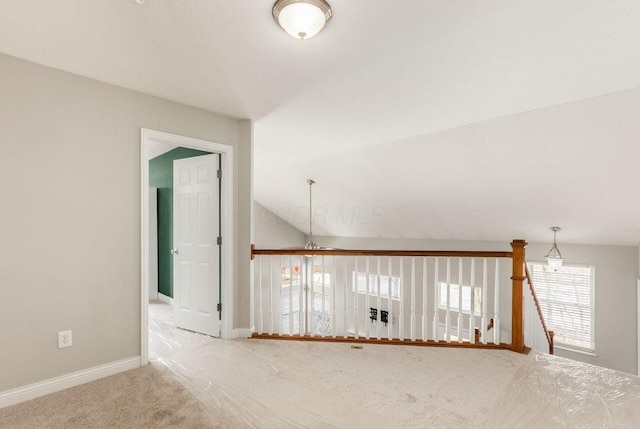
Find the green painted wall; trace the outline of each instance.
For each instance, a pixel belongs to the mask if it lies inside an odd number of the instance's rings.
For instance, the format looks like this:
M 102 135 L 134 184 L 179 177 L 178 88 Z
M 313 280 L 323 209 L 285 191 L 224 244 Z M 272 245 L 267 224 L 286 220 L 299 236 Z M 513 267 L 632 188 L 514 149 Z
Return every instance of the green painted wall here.
M 173 164 L 174 160 L 210 154 L 207 152 L 179 147 L 150 160 L 149 165 L 149 186 L 158 188 L 157 206 L 158 212 L 158 291 L 166 296 L 173 297 L 173 258 L 170 252 L 173 246 Z

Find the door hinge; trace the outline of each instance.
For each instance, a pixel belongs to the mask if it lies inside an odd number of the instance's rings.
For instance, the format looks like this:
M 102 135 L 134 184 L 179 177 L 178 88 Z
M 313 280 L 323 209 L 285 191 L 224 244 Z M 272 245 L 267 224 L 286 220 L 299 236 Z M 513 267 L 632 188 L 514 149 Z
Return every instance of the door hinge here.
M 217 170 L 217 178 L 220 179 L 222 178 L 222 170 L 218 169 L 220 170 Z
M 217 245 L 222 245 L 222 237 L 218 236 L 220 237 L 217 237 Z
M 223 304 L 219 303 L 217 305 L 217 311 L 220 312 L 222 311 L 222 305 Z

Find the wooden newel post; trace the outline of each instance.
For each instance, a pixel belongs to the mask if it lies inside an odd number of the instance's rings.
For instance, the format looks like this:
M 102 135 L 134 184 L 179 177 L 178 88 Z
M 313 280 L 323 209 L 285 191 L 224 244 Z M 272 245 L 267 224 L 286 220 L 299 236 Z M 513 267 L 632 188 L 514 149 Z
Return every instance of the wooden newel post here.
M 524 351 L 524 336 L 523 313 L 523 283 L 526 278 L 524 265 L 525 263 L 525 248 L 527 244 L 524 240 L 513 240 L 511 244 L 513 251 L 512 263 L 513 261 L 512 276 L 512 339 L 511 346 L 512 350 L 521 353 Z

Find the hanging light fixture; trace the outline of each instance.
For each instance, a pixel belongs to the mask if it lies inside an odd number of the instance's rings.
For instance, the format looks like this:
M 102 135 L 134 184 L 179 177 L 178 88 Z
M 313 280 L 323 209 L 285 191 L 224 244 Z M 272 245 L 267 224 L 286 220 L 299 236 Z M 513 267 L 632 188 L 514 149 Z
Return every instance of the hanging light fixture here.
M 303 246 L 298 246 L 288 247 L 282 248 L 288 250 L 334 250 L 334 248 L 325 247 L 319 246 L 314 242 L 313 231 L 313 210 L 312 187 L 316 182 L 311 179 L 306 179 L 309 186 L 309 232 L 308 239 L 307 243 Z M 305 254 L 304 256 L 311 259 L 315 256 L 312 254 Z
M 313 250 L 319 248 L 313 240 L 313 233 L 312 228 L 313 224 L 312 219 L 313 214 L 312 207 L 312 187 L 315 183 L 315 181 L 311 179 L 307 179 L 307 183 L 309 184 L 309 236 L 308 241 L 305 245 L 305 250 Z
M 551 232 L 552 230 L 554 234 L 553 245 L 549 252 L 547 253 L 546 257 L 549 267 L 555 271 L 556 271 L 561 267 L 564 259 L 557 246 L 556 237 L 557 232 L 561 230 L 561 228 L 555 226 L 550 228 Z
M 332 17 L 332 11 L 330 5 L 324 0 L 277 0 L 273 7 L 272 12 L 273 17 L 277 24 L 286 32 L 293 37 L 301 40 L 311 38 L 320 32 Z

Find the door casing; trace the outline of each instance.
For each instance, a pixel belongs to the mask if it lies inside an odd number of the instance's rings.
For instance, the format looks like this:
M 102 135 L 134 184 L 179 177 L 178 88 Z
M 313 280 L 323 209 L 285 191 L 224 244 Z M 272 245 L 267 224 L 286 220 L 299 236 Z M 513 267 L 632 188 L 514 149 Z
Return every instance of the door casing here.
M 233 335 L 233 312 L 234 306 L 233 297 L 234 287 L 233 264 L 234 257 L 233 234 L 233 178 L 234 174 L 233 163 L 233 146 L 142 128 L 141 133 L 141 301 L 141 367 L 149 362 L 148 343 L 149 272 L 149 170 L 148 157 L 150 145 L 155 142 L 221 154 L 222 179 L 220 196 L 221 208 L 221 223 L 222 237 L 221 260 L 222 281 L 221 300 L 222 306 L 220 336 L 224 339 L 231 339 Z

